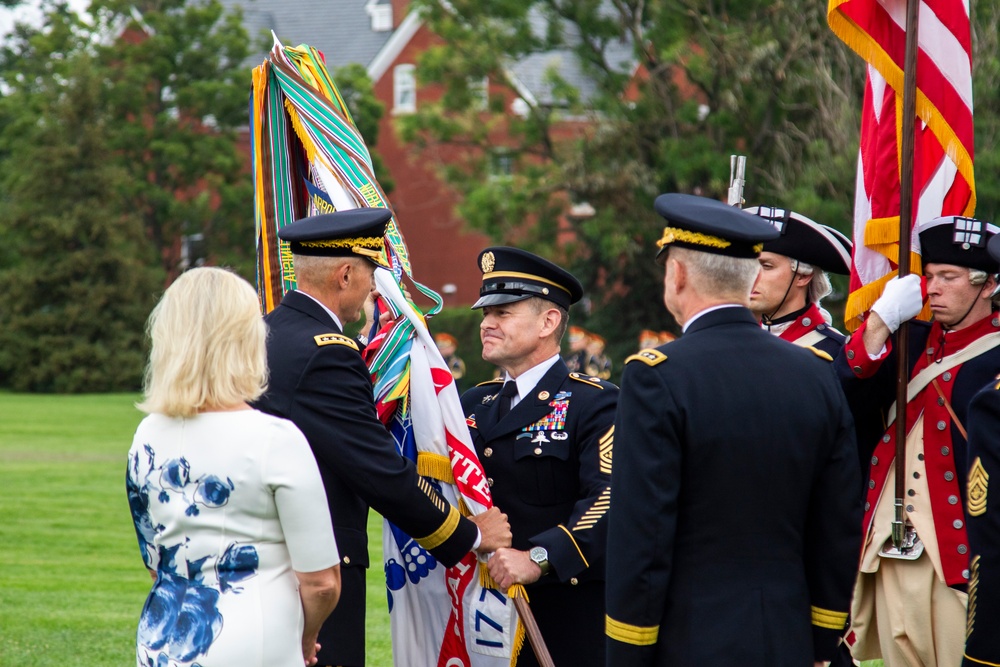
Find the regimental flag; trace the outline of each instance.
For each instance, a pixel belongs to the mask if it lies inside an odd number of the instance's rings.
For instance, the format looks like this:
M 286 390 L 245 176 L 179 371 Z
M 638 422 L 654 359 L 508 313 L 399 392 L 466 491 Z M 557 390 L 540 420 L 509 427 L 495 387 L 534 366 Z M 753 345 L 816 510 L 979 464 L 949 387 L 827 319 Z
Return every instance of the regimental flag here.
M 884 283 L 896 275 L 899 257 L 901 142 L 906 0 L 828 0 L 828 22 L 832 30 L 868 63 L 861 129 L 854 216 L 854 258 L 844 322 L 853 331 L 881 293 Z M 973 118 L 971 36 L 968 2 L 961 0 L 922 0 L 919 7 L 915 144 L 914 148 L 913 219 L 910 223 L 913 270 L 920 271 L 919 240 L 914 231 L 916 224 L 946 215 L 973 216 L 976 204 L 973 163 Z
M 287 243 L 277 238 L 278 229 L 305 216 L 365 206 L 387 208 L 387 201 L 373 173 L 369 152 L 328 72 L 322 54 L 309 46 L 285 47 L 276 41 L 265 62 L 254 70 L 251 118 L 259 295 L 265 313 L 273 309 L 286 291 L 295 287 L 294 267 Z M 431 486 L 466 515 L 479 513 L 492 507 L 488 485 L 471 440 L 453 378 L 426 327 L 425 315 L 406 299 L 398 284 L 404 274 L 412 276 L 406 245 L 394 218 L 386 231 L 384 254 L 393 271 L 378 269 L 375 276 L 383 304 L 401 319 L 378 333 L 364 353 L 373 379 L 377 412 L 394 437 L 401 454 L 415 461 L 422 483 Z M 395 664 L 399 667 L 501 667 L 512 663 L 523 640 L 523 631 L 510 600 L 499 592 L 471 553 L 455 567 L 446 569 L 409 536 L 386 520 L 384 531 L 384 556 Z M 435 292 L 413 281 L 415 288 L 434 302 L 427 315 L 438 313 L 444 302 Z

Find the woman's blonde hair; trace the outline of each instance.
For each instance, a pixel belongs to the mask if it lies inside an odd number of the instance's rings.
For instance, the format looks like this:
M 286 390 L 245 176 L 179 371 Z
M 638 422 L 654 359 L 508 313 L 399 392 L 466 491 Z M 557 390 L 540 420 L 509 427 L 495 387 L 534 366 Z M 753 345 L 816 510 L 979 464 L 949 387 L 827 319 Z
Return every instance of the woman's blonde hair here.
M 203 410 L 229 407 L 258 398 L 266 390 L 267 370 L 265 342 L 266 330 L 256 293 L 249 283 L 229 270 L 212 267 L 201 267 L 184 272 L 167 290 L 148 318 L 147 332 L 153 344 L 144 378 L 144 400 L 136 406 L 146 413 L 159 413 L 174 417 L 190 417 Z

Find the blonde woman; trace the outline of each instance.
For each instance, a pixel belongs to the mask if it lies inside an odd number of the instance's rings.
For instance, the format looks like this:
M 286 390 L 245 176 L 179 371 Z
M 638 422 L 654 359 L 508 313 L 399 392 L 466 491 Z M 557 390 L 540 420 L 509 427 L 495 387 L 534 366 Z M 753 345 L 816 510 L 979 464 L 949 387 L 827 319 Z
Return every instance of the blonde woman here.
M 128 458 L 127 491 L 141 553 L 154 582 L 140 617 L 137 636 L 137 666 L 296 666 L 316 664 L 318 629 L 336 605 L 340 592 L 339 555 L 320 474 L 306 439 L 291 422 L 250 409 L 248 402 L 260 397 L 266 386 L 265 328 L 254 288 L 233 273 L 219 268 L 197 268 L 182 275 L 166 291 L 148 319 L 152 348 L 145 378 L 145 400 L 137 406 L 148 414 L 138 427 Z

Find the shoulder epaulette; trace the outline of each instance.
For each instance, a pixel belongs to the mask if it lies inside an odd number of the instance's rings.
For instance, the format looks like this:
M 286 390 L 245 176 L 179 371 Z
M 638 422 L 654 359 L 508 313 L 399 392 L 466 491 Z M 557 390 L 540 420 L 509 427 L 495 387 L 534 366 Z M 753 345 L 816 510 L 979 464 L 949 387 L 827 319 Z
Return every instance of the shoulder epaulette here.
M 494 379 L 483 382 L 476 385 L 477 387 L 496 383 L 503 383 L 503 378 L 494 378 Z
M 656 349 L 649 348 L 651 349 L 645 349 L 626 358 L 625 365 L 632 361 L 640 361 L 650 366 L 654 366 L 668 359 L 666 354 Z
M 601 389 L 605 388 L 601 384 L 600 378 L 593 376 L 587 376 L 577 372 L 571 372 L 568 376 L 572 379 Z
M 829 362 L 833 362 L 833 357 L 829 354 L 817 348 L 810 346 L 805 346 L 805 348 L 809 350 L 819 357 Z
M 345 335 L 334 333 L 330 333 L 314 336 L 314 337 L 317 346 L 336 345 L 344 345 L 350 347 L 355 350 L 359 350 L 359 346 L 355 340 Z

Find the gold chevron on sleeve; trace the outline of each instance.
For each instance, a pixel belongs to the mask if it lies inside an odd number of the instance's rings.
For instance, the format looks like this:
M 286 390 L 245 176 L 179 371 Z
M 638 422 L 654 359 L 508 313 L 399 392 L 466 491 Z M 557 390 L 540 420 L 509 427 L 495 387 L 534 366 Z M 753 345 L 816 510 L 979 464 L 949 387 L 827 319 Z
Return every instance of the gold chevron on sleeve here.
M 819 627 L 841 631 L 845 628 L 848 616 L 848 612 L 839 612 L 823 609 L 812 605 L 811 610 L 812 625 Z
M 981 461 L 981 457 L 976 457 L 968 476 L 967 487 L 967 509 L 970 516 L 979 516 L 985 513 L 987 509 L 987 502 L 989 475 L 983 466 Z
M 435 505 L 440 512 L 444 513 L 448 512 L 449 505 L 432 486 L 423 478 L 418 478 L 418 486 L 428 497 Z
M 588 529 L 594 526 L 606 513 L 610 505 L 611 488 L 607 486 L 597 499 L 572 528 L 573 531 L 579 531 Z
M 610 638 L 620 642 L 640 646 L 646 646 L 655 644 L 657 642 L 659 626 L 638 626 L 624 623 L 616 620 L 606 615 L 606 635 Z
M 441 526 L 431 534 L 422 538 L 416 538 L 416 541 L 427 550 L 431 550 L 439 546 L 448 540 L 452 535 L 459 524 L 460 516 L 458 510 L 454 507 L 450 507 L 450 511 Z
M 612 459 L 614 435 L 614 425 L 612 425 L 604 435 L 599 439 L 599 468 L 601 473 L 610 475 L 612 471 Z

